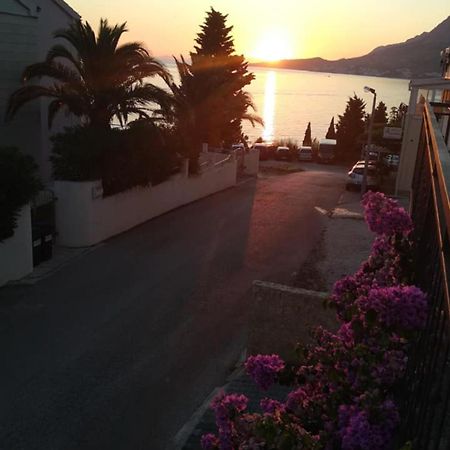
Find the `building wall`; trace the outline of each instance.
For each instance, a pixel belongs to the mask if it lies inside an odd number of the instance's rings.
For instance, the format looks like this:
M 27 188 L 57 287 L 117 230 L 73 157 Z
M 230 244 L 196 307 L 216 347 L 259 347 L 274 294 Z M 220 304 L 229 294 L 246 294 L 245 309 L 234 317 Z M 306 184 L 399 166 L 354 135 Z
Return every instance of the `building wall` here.
M 25 3 L 29 5 L 29 10 L 14 0 L 2 0 L 0 8 L 0 145 L 15 145 L 26 153 L 33 155 L 40 168 L 40 174 L 44 182 L 49 182 L 51 178 L 51 166 L 49 160 L 51 146 L 50 139 L 51 134 L 60 131 L 66 126 L 70 126 L 79 122 L 74 118 L 63 114 L 55 119 L 54 127 L 49 131 L 47 111 L 49 100 L 41 99 L 31 102 L 19 111 L 11 123 L 4 124 L 4 115 L 7 102 L 10 94 L 21 86 L 21 74 L 27 65 L 44 60 L 49 49 L 58 42 L 52 37 L 55 30 L 67 27 L 75 18 L 52 0 L 39 0 L 40 11 L 36 11 L 36 4 L 29 0 Z M 40 80 L 42 85 L 49 84 L 50 80 Z
M 25 9 L 21 11 L 13 10 L 22 14 L 18 15 L 6 13 L 14 8 L 7 8 L 2 4 L 0 11 L 0 145 L 15 145 L 28 154 L 39 155 L 39 143 L 41 139 L 40 112 L 40 106 L 37 102 L 27 105 L 12 122 L 5 124 L 4 119 L 8 100 L 11 93 L 20 86 L 19 80 L 25 67 L 36 60 L 37 51 L 38 29 L 37 18 L 29 15 Z M 8 4 L 11 6 L 13 2 Z
M 31 221 L 30 206 L 26 205 L 20 212 L 17 222 L 17 226 L 12 237 L 0 243 L 0 286 L 12 280 L 17 280 L 32 272 L 33 268 L 32 247 Z

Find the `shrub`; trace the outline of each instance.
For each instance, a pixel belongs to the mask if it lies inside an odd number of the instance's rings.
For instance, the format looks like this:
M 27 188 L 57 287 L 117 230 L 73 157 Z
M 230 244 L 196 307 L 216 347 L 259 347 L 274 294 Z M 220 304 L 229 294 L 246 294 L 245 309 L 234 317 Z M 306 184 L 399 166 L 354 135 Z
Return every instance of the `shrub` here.
M 370 257 L 355 274 L 337 282 L 334 288 L 330 303 L 336 310 L 342 325 L 336 333 L 319 327 L 313 332 L 314 344 L 300 348 L 300 361 L 294 372 L 294 384 L 284 403 L 265 398 L 260 405 L 262 412 L 250 414 L 246 410 L 246 399 L 236 394 L 221 395 L 213 403 L 219 435 L 207 434 L 201 442 L 204 449 L 299 449 L 386 450 L 391 449 L 399 417 L 395 396 L 404 376 L 408 360 L 408 344 L 411 337 L 426 324 L 427 312 L 426 295 L 419 289 L 404 283 L 408 278 L 403 262 L 407 260 L 412 244 L 408 241 L 413 226 L 408 215 L 398 204 L 383 195 L 369 192 L 363 199 L 367 224 L 377 235 Z M 277 355 L 258 355 L 248 358 L 245 368 L 257 385 L 264 389 L 283 377 L 284 363 Z
M 11 147 L 0 147 L 0 242 L 12 236 L 17 225 L 17 220 L 20 209 L 32 199 L 32 197 L 38 193 L 42 186 L 37 176 L 37 166 L 31 156 L 25 155 L 19 152 L 18 149 Z
M 137 121 L 126 129 L 97 129 L 86 127 L 77 127 L 69 129 L 53 137 L 53 153 L 51 157 L 55 179 L 73 181 L 83 181 L 101 179 L 103 183 L 104 195 L 112 195 L 139 186 L 155 185 L 163 181 L 179 169 L 179 159 L 174 150 L 169 146 L 166 138 L 168 131 L 158 128 L 154 124 L 144 121 Z

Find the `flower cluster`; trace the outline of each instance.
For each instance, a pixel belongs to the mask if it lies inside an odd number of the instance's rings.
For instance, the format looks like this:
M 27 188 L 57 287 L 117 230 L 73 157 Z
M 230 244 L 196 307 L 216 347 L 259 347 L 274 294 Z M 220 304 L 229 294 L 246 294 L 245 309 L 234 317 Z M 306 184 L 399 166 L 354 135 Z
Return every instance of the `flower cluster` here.
M 373 192 L 369 191 L 364 195 L 362 203 L 365 211 L 365 218 L 370 230 L 378 235 L 394 235 L 399 233 L 405 236 L 409 235 L 413 228 L 411 219 L 409 215 L 404 209 L 400 207 L 396 201 L 387 197 L 383 194 L 379 192 Z
M 274 355 L 262 355 L 250 356 L 245 363 L 245 368 L 248 374 L 261 389 L 266 390 L 275 382 L 278 374 L 280 372 L 285 368 L 285 363 L 278 355 L 272 354 Z
M 407 364 L 408 341 L 413 333 L 423 328 L 427 319 L 427 300 L 423 292 L 410 284 L 411 239 L 412 223 L 406 211 L 395 202 L 382 194 L 368 192 L 363 199 L 366 220 L 370 229 L 377 234 L 368 260 L 363 263 L 357 272 L 336 282 L 329 303 L 335 309 L 341 324 L 335 333 L 318 326 L 313 333 L 314 343 L 301 349 L 302 360 L 294 370 L 295 382 L 283 403 L 266 397 L 260 403 L 261 413 L 247 413 L 247 398 L 235 395 L 220 395 L 213 403 L 219 435 L 208 434 L 202 437 L 202 449 L 219 450 L 258 449 L 262 450 L 279 448 L 317 450 L 378 450 L 391 448 L 394 433 L 399 421 L 398 409 L 393 399 L 393 392 L 404 376 Z M 278 355 L 259 355 L 248 358 L 245 367 L 248 374 L 262 390 L 267 390 L 277 379 L 286 366 Z

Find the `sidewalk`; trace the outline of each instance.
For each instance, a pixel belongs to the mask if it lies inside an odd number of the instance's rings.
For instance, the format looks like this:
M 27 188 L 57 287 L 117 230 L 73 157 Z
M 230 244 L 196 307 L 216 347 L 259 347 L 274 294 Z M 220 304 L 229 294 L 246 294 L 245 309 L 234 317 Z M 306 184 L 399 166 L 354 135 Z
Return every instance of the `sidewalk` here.
M 322 210 L 318 211 L 328 217 L 328 222 L 320 240 L 294 278 L 293 282 L 294 286 L 312 290 L 330 292 L 335 281 L 345 275 L 354 273 L 362 262 L 368 257 L 374 237 L 367 227 L 363 217 L 363 209 L 360 203 L 360 193 L 345 191 L 341 196 L 336 207 L 330 211 Z M 275 386 L 267 392 L 259 391 L 243 371 L 241 361 L 238 368 L 228 381 L 224 387 L 214 390 L 185 426 L 179 431 L 174 440 L 174 450 L 195 450 L 200 449 L 200 439 L 203 434 L 216 431 L 213 414 L 209 407 L 211 401 L 222 389 L 226 392 L 242 393 L 249 397 L 249 411 L 257 411 L 260 398 L 269 397 L 284 400 L 290 388 L 283 386 Z

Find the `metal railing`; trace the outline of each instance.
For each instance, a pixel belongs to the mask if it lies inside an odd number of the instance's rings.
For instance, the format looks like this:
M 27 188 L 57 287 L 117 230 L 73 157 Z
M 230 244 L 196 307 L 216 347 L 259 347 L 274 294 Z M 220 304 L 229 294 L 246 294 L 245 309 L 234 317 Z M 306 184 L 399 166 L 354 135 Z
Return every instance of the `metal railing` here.
M 411 212 L 415 227 L 416 252 L 415 257 L 415 283 L 428 293 L 429 313 L 426 328 L 414 342 L 410 351 L 401 416 L 402 422 L 400 436 L 401 444 L 411 440 L 414 450 L 448 450 L 450 446 L 450 299 L 448 282 L 450 277 L 450 209 L 448 193 L 450 192 L 450 156 L 431 106 L 425 102 L 423 114 L 423 121 L 413 181 L 411 201 Z

